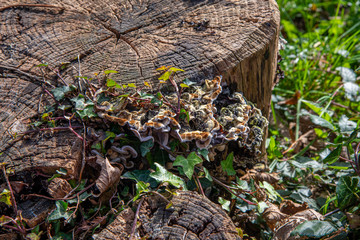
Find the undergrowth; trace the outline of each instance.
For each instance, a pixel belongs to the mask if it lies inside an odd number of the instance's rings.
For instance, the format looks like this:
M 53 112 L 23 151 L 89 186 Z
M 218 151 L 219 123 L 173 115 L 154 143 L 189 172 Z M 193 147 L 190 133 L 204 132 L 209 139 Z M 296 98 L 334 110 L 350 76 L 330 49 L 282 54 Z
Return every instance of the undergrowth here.
M 271 106 L 272 110 L 269 128 L 269 137 L 266 141 L 268 157 L 266 166 L 259 164 L 253 169 L 236 172 L 234 168 L 234 152 L 226 153 L 218 164 L 222 177 L 216 176 L 205 167 L 209 162 L 209 150 L 190 148 L 188 144 L 172 141 L 169 149 L 165 150 L 151 140 L 141 142 L 130 132 L 123 132 L 114 124 L 105 125 L 102 136 L 93 135 L 96 140 L 87 142 L 87 137 L 91 138 L 90 130 L 96 126 L 99 110 L 116 111 L 123 107 L 123 99 L 129 99 L 141 106 L 150 106 L 154 109 L 166 104 L 174 111 L 176 120 L 188 121 L 188 113 L 181 104 L 180 99 L 184 89 L 191 88 L 192 82 L 185 80 L 177 85 L 174 80 L 175 74 L 182 69 L 162 66 L 160 80 L 168 84 L 176 94 L 178 100 L 176 104 L 170 103 L 160 91 L 151 94 L 141 91 L 144 87 L 153 88 L 147 81 L 142 87 L 131 84 L 121 85 L 110 78 L 117 71 L 107 70 L 91 78 L 77 75 L 78 86 L 65 84 L 56 87 L 44 81 L 44 92 L 53 99 L 53 104 L 46 107 L 43 113 L 33 119 L 30 130 L 21 134 L 26 135 L 42 132 L 67 131 L 75 135 L 92 154 L 93 168 L 85 168 L 84 161 L 78 182 L 68 178 L 66 170 L 60 169 L 52 176 L 41 176 L 43 181 L 49 183 L 55 179 L 64 178 L 72 190 L 62 197 L 57 198 L 36 194 L 27 194 L 27 197 L 48 198 L 55 202 L 55 206 L 45 221 L 34 227 L 29 227 L 18 210 L 15 194 L 10 184 L 11 170 L 1 166 L 6 180 L 6 186 L 0 194 L 2 214 L 0 221 L 3 231 L 15 231 L 28 239 L 60 239 L 87 238 L 103 229 L 115 219 L 117 215 L 127 208 L 139 209 L 144 196 L 157 195 L 165 199 L 176 193 L 176 189 L 195 190 L 221 205 L 231 217 L 238 229 L 239 234 L 245 239 L 286 239 L 291 235 L 306 238 L 329 239 L 356 239 L 360 226 L 360 129 L 360 91 L 359 82 L 360 42 L 359 1 L 278 1 L 281 12 L 281 30 L 283 38 L 287 41 L 280 52 L 283 60 L 279 63 L 285 77 L 274 88 Z M 124 173 L 124 167 L 119 164 L 110 164 L 108 160 L 110 147 L 115 141 L 133 146 L 137 155 L 147 162 L 139 169 L 132 169 Z M 281 212 L 278 207 L 285 204 L 306 211 L 312 210 L 318 219 L 301 220 L 303 216 L 296 216 L 300 211 Z M 109 179 L 99 188 L 94 188 L 96 177 Z M 168 152 L 181 152 L 183 150 L 187 153 L 170 160 Z M 130 235 L 135 237 L 136 217 Z M 40 68 L 48 70 L 49 66 L 42 64 Z M 279 231 L 290 226 L 286 233 Z M 243 177 L 236 177 L 237 173 L 243 173 Z M 292 225 L 295 220 L 302 224 Z M 95 168 L 96 163 L 102 167 Z M 82 135 L 79 130 L 87 133 Z

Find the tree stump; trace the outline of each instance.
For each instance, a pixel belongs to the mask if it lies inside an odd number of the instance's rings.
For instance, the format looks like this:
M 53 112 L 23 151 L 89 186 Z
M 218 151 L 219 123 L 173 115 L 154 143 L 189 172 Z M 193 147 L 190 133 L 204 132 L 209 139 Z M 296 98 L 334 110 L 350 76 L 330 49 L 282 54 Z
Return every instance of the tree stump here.
M 8 162 L 15 166 L 21 166 L 21 170 L 43 164 L 53 166 L 48 161 L 53 161 L 71 171 L 79 167 L 79 158 L 70 154 L 70 150 L 62 149 L 68 138 L 55 140 L 37 135 L 32 141 L 19 140 L 15 145 L 13 139 L 15 133 L 26 129 L 27 120 L 45 106 L 47 100 L 41 88 L 45 80 L 61 86 L 60 76 L 66 83 L 74 83 L 77 75 L 92 76 L 93 73 L 111 69 L 120 72 L 112 77 L 119 83 L 134 83 L 138 86 L 143 86 L 145 80 L 154 86 L 158 85 L 156 67 L 172 65 L 186 70 L 179 78 L 186 77 L 194 81 L 199 81 L 219 75 L 223 75 L 223 80 L 235 90 L 242 91 L 247 99 L 257 104 L 265 116 L 268 116 L 271 93 L 275 76 L 279 27 L 279 12 L 275 0 L 247 0 L 243 1 L 231 0 L 132 0 L 128 1 L 100 0 L 87 1 L 77 0 L 26 0 L 20 2 L 16 0 L 2 0 L 0 4 L 0 90 L 1 102 L 0 127 L 1 141 L 0 146 L 1 162 Z M 44 80 L 40 70 L 34 66 L 47 62 L 53 70 Z M 25 164 L 18 164 L 24 160 L 28 159 Z M 68 68 L 62 69 L 65 62 Z M 68 165 L 62 165 L 65 159 Z

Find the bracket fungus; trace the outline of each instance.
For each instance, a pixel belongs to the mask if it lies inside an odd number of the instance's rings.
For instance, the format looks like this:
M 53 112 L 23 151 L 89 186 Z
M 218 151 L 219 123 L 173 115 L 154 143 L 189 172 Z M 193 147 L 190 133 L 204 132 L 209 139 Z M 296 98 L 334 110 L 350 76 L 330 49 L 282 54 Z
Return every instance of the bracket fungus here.
M 237 92 L 230 94 L 230 89 L 223 90 L 221 81 L 222 77 L 218 76 L 211 80 L 206 80 L 202 86 L 194 86 L 182 88 L 180 100 L 178 92 L 170 92 L 166 97 L 167 104 L 152 105 L 139 104 L 139 99 L 135 98 L 127 97 L 125 101 L 121 99 L 122 108 L 116 111 L 104 110 L 100 105 L 98 114 L 101 118 L 127 128 L 132 131 L 137 138 L 142 142 L 152 140 L 157 143 L 164 149 L 170 149 L 169 143 L 172 139 L 176 139 L 182 142 L 186 142 L 200 149 L 212 149 L 231 141 L 238 141 L 238 146 L 246 149 L 255 155 L 259 154 L 259 147 L 261 144 L 263 136 L 263 132 L 268 123 L 267 119 L 263 117 L 260 110 L 246 100 L 241 93 Z M 172 106 L 178 106 L 186 111 L 187 118 L 180 118 L 179 115 L 180 110 Z M 122 150 L 114 147 L 111 149 L 122 154 Z

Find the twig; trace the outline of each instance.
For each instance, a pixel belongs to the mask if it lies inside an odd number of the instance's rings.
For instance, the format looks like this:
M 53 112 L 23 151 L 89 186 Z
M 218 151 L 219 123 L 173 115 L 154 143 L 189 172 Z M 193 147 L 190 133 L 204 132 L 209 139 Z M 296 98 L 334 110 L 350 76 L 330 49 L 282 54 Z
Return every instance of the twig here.
M 195 184 L 197 184 L 199 189 L 200 189 L 201 194 L 205 197 L 205 194 L 203 190 L 202 186 L 196 173 L 194 171 L 194 176 L 195 178 L 197 183 Z
M 85 164 L 86 160 L 85 158 L 86 144 L 87 146 L 86 141 L 86 127 L 84 123 L 83 124 L 84 129 L 83 136 L 83 142 L 82 161 L 79 177 L 79 181 L 81 181 L 84 168 L 85 168 Z
M 324 217 L 328 217 L 328 216 L 340 211 L 340 209 L 335 209 L 335 210 L 328 213 L 324 215 Z
M 213 180 L 217 183 L 222 186 L 228 191 L 234 195 L 247 203 L 251 205 L 257 205 L 257 204 L 246 199 L 242 197 L 233 191 L 225 184 L 218 180 L 212 176 Z
M 69 118 L 69 130 L 75 134 L 80 140 L 84 142 L 86 140 L 81 136 L 73 129 L 71 124 L 71 120 L 74 115 L 73 116 Z
M 37 132 L 44 131 L 57 131 L 66 130 L 70 130 L 70 128 L 68 127 L 53 127 L 51 128 L 46 128 L 31 130 L 19 133 L 18 135 L 24 135 Z M 82 128 L 82 126 L 72 126 L 72 129 L 75 129 Z
M 155 194 L 160 197 L 165 201 L 168 203 L 170 203 L 170 201 L 165 197 L 159 193 L 155 191 L 149 191 L 149 193 L 151 193 Z
M 139 214 L 140 208 L 144 200 L 144 198 L 142 198 L 139 203 L 136 211 L 134 220 L 132 225 L 131 234 L 129 238 L 129 240 L 132 240 L 134 236 L 136 228 L 137 219 Z
M 69 200 L 74 198 L 78 196 L 86 191 L 90 188 L 95 184 L 95 182 L 91 184 L 82 190 L 80 191 L 75 195 L 70 197 L 58 198 L 54 198 L 42 195 L 36 194 L 30 194 L 24 196 L 28 197 L 39 197 L 47 199 L 56 201 L 59 200 Z
M 11 196 L 11 201 L 13 206 L 14 212 L 16 216 L 18 215 L 17 212 L 17 206 L 13 191 L 9 180 L 7 176 L 5 166 L 3 165 L 1 165 L 3 173 L 9 189 Z

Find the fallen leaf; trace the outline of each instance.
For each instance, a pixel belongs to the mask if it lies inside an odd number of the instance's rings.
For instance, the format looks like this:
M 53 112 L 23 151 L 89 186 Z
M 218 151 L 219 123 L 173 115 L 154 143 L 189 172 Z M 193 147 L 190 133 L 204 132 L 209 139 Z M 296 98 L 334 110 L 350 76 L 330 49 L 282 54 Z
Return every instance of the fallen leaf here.
M 279 223 L 283 220 L 289 217 L 290 216 L 286 214 L 281 212 L 277 206 L 269 202 L 266 202 L 266 203 L 269 207 L 266 209 L 265 210 L 262 215 L 263 218 L 266 222 L 270 229 L 274 230 Z
M 50 195 L 54 198 L 62 198 L 66 196 L 72 189 L 71 185 L 64 179 L 60 178 L 54 178 L 50 183 L 47 190 Z
M 255 170 L 249 170 L 245 175 L 240 178 L 241 180 L 250 181 L 248 180 L 253 179 L 257 182 L 261 182 L 265 181 L 273 185 L 274 184 L 276 184 L 279 180 L 279 176 L 278 178 L 277 173 L 273 173 L 259 172 Z
M 350 228 L 355 229 L 359 228 L 360 226 L 360 216 L 355 214 L 350 213 L 346 213 L 346 216 L 348 220 Z
M 106 191 L 110 189 L 115 189 L 119 183 L 122 170 L 117 167 L 113 167 L 110 163 L 108 159 L 97 155 L 97 158 L 96 163 L 100 165 L 101 167 L 100 175 L 96 181 L 96 186 L 100 192 L 99 194 L 93 195 L 98 197 Z
M 10 181 L 11 186 L 13 191 L 16 193 L 20 193 L 23 189 L 24 187 L 28 187 L 29 186 L 28 184 L 23 182 L 24 181 Z
M 284 200 L 280 205 L 280 211 L 283 213 L 290 215 L 292 215 L 298 212 L 308 209 L 308 204 L 305 202 L 303 202 L 303 204 L 294 203 L 293 201 L 289 200 Z
M 293 105 L 297 104 L 299 98 L 301 97 L 301 93 L 298 91 L 296 91 L 292 98 L 288 99 L 285 100 L 278 103 L 280 105 L 286 104 L 287 105 Z

